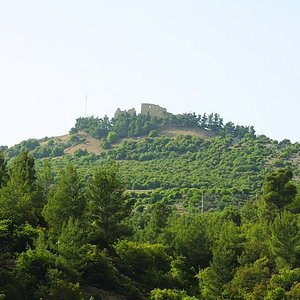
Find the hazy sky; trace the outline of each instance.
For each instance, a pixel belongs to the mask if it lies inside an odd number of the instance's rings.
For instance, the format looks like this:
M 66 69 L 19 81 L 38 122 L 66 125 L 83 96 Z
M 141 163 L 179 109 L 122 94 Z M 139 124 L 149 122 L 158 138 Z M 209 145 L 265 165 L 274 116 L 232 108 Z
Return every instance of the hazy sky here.
M 85 96 L 88 92 L 87 114 L 101 117 L 105 115 L 112 116 L 117 108 L 126 109 L 134 107 L 140 112 L 140 102 L 156 103 L 173 113 L 194 112 L 198 114 L 216 112 L 222 116 L 225 122 L 231 121 L 240 125 L 254 125 L 257 132 L 278 140 L 286 138 L 300 142 L 300 0 L 283 0 L 235 0 L 180 0 L 88 0 L 84 1 L 50 0 L 0 0 L 0 95 L 1 111 L 0 126 L 1 130 L 0 145 L 12 145 L 25 139 L 64 134 L 75 124 L 75 118 L 85 115 Z

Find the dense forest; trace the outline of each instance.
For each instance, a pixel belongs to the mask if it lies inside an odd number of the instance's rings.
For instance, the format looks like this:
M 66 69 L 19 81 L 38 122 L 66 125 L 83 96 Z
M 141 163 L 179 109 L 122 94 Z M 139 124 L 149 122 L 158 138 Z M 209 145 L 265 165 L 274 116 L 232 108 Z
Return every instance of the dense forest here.
M 90 117 L 77 119 L 67 139 L 63 141 L 54 138 L 30 139 L 10 148 L 1 147 L 0 166 L 0 299 L 129 299 L 287 299 L 300 299 L 300 202 L 299 181 L 300 145 L 286 140 L 280 142 L 256 135 L 253 127 L 235 125 L 231 122 L 224 124 L 219 114 L 197 114 L 169 115 L 164 118 L 124 113 L 116 119 Z M 86 136 L 83 132 L 98 140 L 99 152 L 90 152 L 84 147 Z M 178 135 L 168 136 L 163 133 L 170 129 L 177 130 Z M 182 128 L 198 134 L 180 135 Z M 79 145 L 73 153 L 67 155 L 66 150 Z

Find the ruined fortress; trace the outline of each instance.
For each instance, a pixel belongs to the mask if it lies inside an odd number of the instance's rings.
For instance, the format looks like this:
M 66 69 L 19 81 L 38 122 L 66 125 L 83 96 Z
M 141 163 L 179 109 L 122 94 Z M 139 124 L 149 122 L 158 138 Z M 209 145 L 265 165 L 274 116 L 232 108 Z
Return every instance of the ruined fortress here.
M 155 116 L 161 118 L 165 117 L 167 114 L 167 109 L 154 104 L 146 103 L 142 103 L 141 106 L 141 115 L 146 115 Z M 122 111 L 119 107 L 115 113 L 114 118 L 118 118 L 122 113 L 127 113 L 130 115 L 136 115 L 136 111 L 134 108 L 127 110 Z
M 118 108 L 115 113 L 114 116 L 115 120 L 116 119 L 122 115 L 122 114 L 126 113 L 132 116 L 135 116 L 136 114 L 136 110 L 134 108 L 127 110 L 122 111 L 120 108 Z
M 154 116 L 162 118 L 166 116 L 167 112 L 167 109 L 165 108 L 163 108 L 158 105 L 147 103 L 142 103 L 141 106 L 141 114 L 143 115 L 147 115 Z

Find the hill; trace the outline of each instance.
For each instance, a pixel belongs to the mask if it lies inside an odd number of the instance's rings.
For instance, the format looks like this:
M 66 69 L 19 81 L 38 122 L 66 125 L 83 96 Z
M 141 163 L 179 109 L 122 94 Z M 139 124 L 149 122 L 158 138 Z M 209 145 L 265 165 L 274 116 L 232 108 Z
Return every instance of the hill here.
M 69 134 L 40 140 L 30 139 L 0 153 L 0 299 L 75 299 L 79 300 L 102 299 L 176 299 L 298 299 L 300 282 L 300 231 L 299 144 L 284 140 L 280 142 L 256 135 L 253 127 L 246 127 L 228 123 L 224 125 L 217 114 L 198 116 L 191 114 L 173 116 L 164 112 L 162 118 L 119 111 L 118 119 L 98 118 L 79 118 Z
M 90 176 L 95 165 L 104 165 L 111 160 L 118 162 L 121 176 L 125 185 L 138 205 L 144 205 L 156 198 L 163 199 L 166 203 L 179 205 L 191 209 L 200 209 L 199 201 L 204 194 L 204 210 L 215 208 L 220 209 L 231 204 L 241 206 L 247 199 L 255 199 L 260 193 L 264 177 L 274 169 L 287 167 L 294 171 L 294 180 L 299 181 L 300 144 L 284 140 L 279 142 L 262 135 L 257 136 L 253 127 L 236 125 L 231 122 L 224 124 L 222 119 L 217 113 L 198 115 L 194 113 L 175 115 L 165 112 L 162 118 L 148 113 L 136 115 L 135 110 L 123 111 L 118 110 L 116 118 L 110 119 L 106 116 L 102 118 L 96 117 L 78 118 L 70 133 L 60 137 L 46 138 L 41 140 L 31 139 L 23 142 L 7 150 L 8 157 L 13 157 L 19 154 L 23 149 L 28 149 L 37 160 L 37 166 L 41 169 L 44 159 L 52 158 L 53 171 L 56 175 L 61 166 L 71 162 L 80 168 L 80 172 L 86 176 Z

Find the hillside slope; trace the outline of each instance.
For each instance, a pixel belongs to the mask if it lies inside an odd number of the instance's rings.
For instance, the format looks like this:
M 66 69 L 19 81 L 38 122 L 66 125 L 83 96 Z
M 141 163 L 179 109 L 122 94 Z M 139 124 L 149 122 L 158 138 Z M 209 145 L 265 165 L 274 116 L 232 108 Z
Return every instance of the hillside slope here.
M 256 136 L 253 127 L 236 126 L 232 123 L 222 124 L 222 119 L 216 114 L 209 114 L 211 121 L 206 121 L 207 118 L 189 114 L 177 116 L 169 116 L 169 120 L 140 116 L 130 116 L 125 114 L 117 120 L 113 120 L 90 117 L 77 119 L 75 126 L 67 135 L 39 140 L 32 139 L 21 143 L 7 150 L 8 157 L 13 157 L 25 149 L 30 150 L 40 168 L 45 158 L 52 158 L 53 172 L 57 173 L 62 166 L 70 162 L 79 167 L 82 174 L 88 176 L 92 173 L 95 166 L 113 160 L 118 162 L 121 176 L 127 189 L 131 191 L 134 198 L 145 198 L 140 201 L 150 202 L 153 197 L 164 197 L 168 203 L 183 204 L 187 207 L 199 206 L 200 195 L 205 194 L 206 200 L 206 209 L 226 206 L 230 204 L 240 205 L 248 199 L 254 199 L 260 193 L 263 179 L 267 174 L 277 168 L 289 167 L 294 173 L 294 180 L 299 181 L 300 143 L 293 144 L 286 140 L 279 142 L 270 139 L 265 136 Z M 133 194 L 138 191 L 144 191 L 144 193 Z
M 117 120 L 81 117 L 67 135 L 40 140 L 30 139 L 15 146 L 0 155 L 0 255 L 1 266 L 0 298 L 15 299 L 40 299 L 51 295 L 50 299 L 219 299 L 220 294 L 229 299 L 270 299 L 295 299 L 299 295 L 300 267 L 299 251 L 300 173 L 300 144 L 284 140 L 280 142 L 255 134 L 254 128 L 235 125 L 231 123 L 223 125 L 219 117 L 213 122 L 204 122 L 205 118 L 190 114 L 182 116 L 169 116 L 169 120 L 125 115 Z

